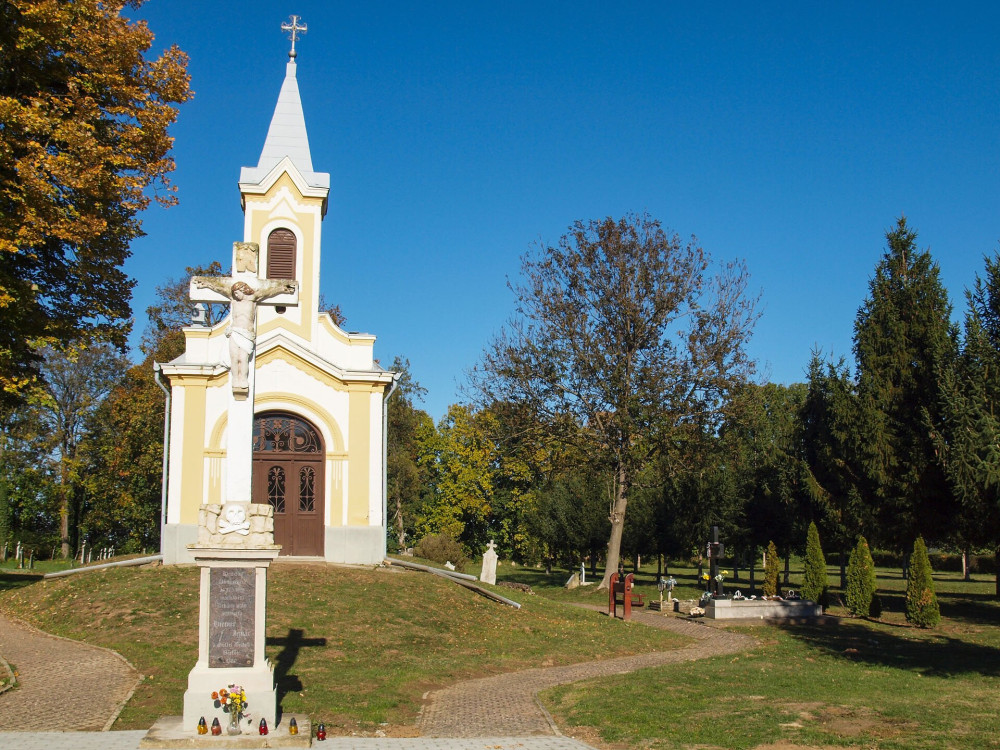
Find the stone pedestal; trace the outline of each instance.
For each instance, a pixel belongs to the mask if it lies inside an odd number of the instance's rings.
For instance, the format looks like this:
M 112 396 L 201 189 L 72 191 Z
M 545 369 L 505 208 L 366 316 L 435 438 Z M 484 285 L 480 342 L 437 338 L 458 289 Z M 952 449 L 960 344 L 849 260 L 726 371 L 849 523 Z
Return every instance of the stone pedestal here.
M 723 599 L 710 601 L 705 605 L 706 617 L 710 619 L 749 619 L 782 620 L 813 619 L 821 617 L 823 613 L 821 606 L 809 600 L 734 600 Z
M 199 544 L 188 547 L 201 571 L 200 586 L 199 648 L 198 660 L 189 674 L 182 724 L 185 731 L 194 731 L 201 716 L 210 726 L 214 717 L 225 727 L 229 716 L 214 705 L 211 694 L 234 683 L 243 686 L 247 696 L 247 711 L 252 717 L 252 722 L 242 721 L 243 732 L 254 731 L 262 717 L 272 727 L 276 726 L 277 696 L 272 665 L 265 657 L 266 593 L 267 568 L 280 552 L 280 545 L 228 546 L 231 542 L 227 539 L 227 546 Z M 205 541 L 215 541 L 209 535 Z

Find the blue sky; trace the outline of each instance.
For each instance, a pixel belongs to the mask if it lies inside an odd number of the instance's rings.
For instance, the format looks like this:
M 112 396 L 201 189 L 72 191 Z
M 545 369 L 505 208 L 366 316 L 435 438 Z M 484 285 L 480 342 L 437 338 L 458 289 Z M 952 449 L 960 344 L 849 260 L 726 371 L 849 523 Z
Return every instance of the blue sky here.
M 173 132 L 180 204 L 171 210 L 149 209 L 127 270 L 139 281 L 133 302 L 140 323 L 157 285 L 194 264 L 228 260 L 232 241 L 243 238 L 237 174 L 257 162 L 281 83 L 289 44 L 279 25 L 295 12 L 309 27 L 298 44 L 298 77 L 315 169 L 331 173 L 330 209 L 324 223 L 322 291 L 347 314 L 347 328 L 377 334 L 376 354 L 386 366 L 397 353 L 409 358 L 414 376 L 430 391 L 423 405 L 437 420 L 458 397 L 456 387 L 513 308 L 506 278 L 517 278 L 520 256 L 538 242 L 555 243 L 572 222 L 646 211 L 683 237 L 693 234 L 716 259 L 744 258 L 765 310 L 749 349 L 774 382 L 801 382 L 812 348 L 850 358 L 853 323 L 890 226 L 903 213 L 936 258 L 958 314 L 964 310 L 963 294 L 1000 237 L 1000 5 L 950 3 L 657 3 L 535 2 L 477 3 L 204 2 L 151 0 L 140 11 L 156 35 L 154 53 L 174 42 L 189 54 L 194 100 L 183 106 Z

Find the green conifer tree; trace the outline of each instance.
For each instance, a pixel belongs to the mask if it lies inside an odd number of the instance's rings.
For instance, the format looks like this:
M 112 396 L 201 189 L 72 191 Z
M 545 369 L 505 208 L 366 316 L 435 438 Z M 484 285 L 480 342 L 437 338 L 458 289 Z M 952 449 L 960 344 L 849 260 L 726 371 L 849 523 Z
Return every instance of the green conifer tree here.
M 877 520 L 871 531 L 878 530 L 880 538 L 872 541 L 902 551 L 911 539 L 920 534 L 938 541 L 953 532 L 957 515 L 953 495 L 946 479 L 928 426 L 941 424 L 938 369 L 956 356 L 957 330 L 951 321 L 951 305 L 937 265 L 928 251 L 917 249 L 916 234 L 902 216 L 886 236 L 887 248 L 869 284 L 869 295 L 859 310 L 855 325 L 854 345 L 857 364 L 858 408 L 856 434 L 865 498 Z
M 817 526 L 811 521 L 807 533 L 806 554 L 804 576 L 800 592 L 803 598 L 811 600 L 825 606 L 827 579 L 826 563 L 821 546 Z
M 916 537 L 910 562 L 906 593 L 906 618 L 908 622 L 923 628 L 936 626 L 940 621 L 940 612 L 934 589 L 931 569 L 926 547 L 922 537 Z
M 873 561 L 868 544 L 865 538 L 861 536 L 850 556 L 847 571 L 846 604 L 851 613 L 859 617 L 873 616 L 872 609 L 872 603 L 876 588 L 876 577 Z
M 940 369 L 938 378 L 941 396 L 942 419 L 939 428 L 932 431 L 939 458 L 958 505 L 954 541 L 963 547 L 984 547 L 993 549 L 996 563 L 995 596 L 1000 599 L 1000 452 L 995 448 L 1000 442 L 1000 251 L 987 260 L 985 277 L 977 276 L 974 287 L 966 292 L 969 308 L 965 320 L 962 349 L 957 359 Z
M 778 580 L 781 563 L 775 543 L 770 541 L 767 548 L 765 564 L 765 574 L 763 588 L 764 596 L 773 596 L 777 594 Z

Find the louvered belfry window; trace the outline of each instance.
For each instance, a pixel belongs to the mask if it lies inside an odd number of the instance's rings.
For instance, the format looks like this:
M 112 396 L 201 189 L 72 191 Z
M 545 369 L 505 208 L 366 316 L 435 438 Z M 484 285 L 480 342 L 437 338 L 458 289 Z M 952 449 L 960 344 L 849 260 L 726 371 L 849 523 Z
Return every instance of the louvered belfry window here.
M 288 229 L 280 228 L 271 232 L 268 237 L 267 278 L 274 279 L 296 279 L 296 238 L 293 232 Z

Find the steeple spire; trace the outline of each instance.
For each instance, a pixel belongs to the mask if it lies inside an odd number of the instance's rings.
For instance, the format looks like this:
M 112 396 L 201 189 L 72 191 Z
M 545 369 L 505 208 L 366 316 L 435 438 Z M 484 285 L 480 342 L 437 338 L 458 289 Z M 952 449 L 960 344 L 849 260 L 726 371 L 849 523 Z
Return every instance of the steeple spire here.
M 292 15 L 289 22 L 281 24 L 282 30 L 288 32 L 292 43 L 285 75 L 263 147 L 256 168 L 244 167 L 240 175 L 241 190 L 244 185 L 258 184 L 280 163 L 287 158 L 310 187 L 329 188 L 329 175 L 325 173 L 314 173 L 305 121 L 296 76 L 296 40 L 308 29 L 298 16 Z
M 291 59 L 286 65 L 286 75 L 281 88 L 258 165 L 258 169 L 271 169 L 287 155 L 300 172 L 312 172 L 312 164 L 308 138 L 296 76 L 296 63 Z

